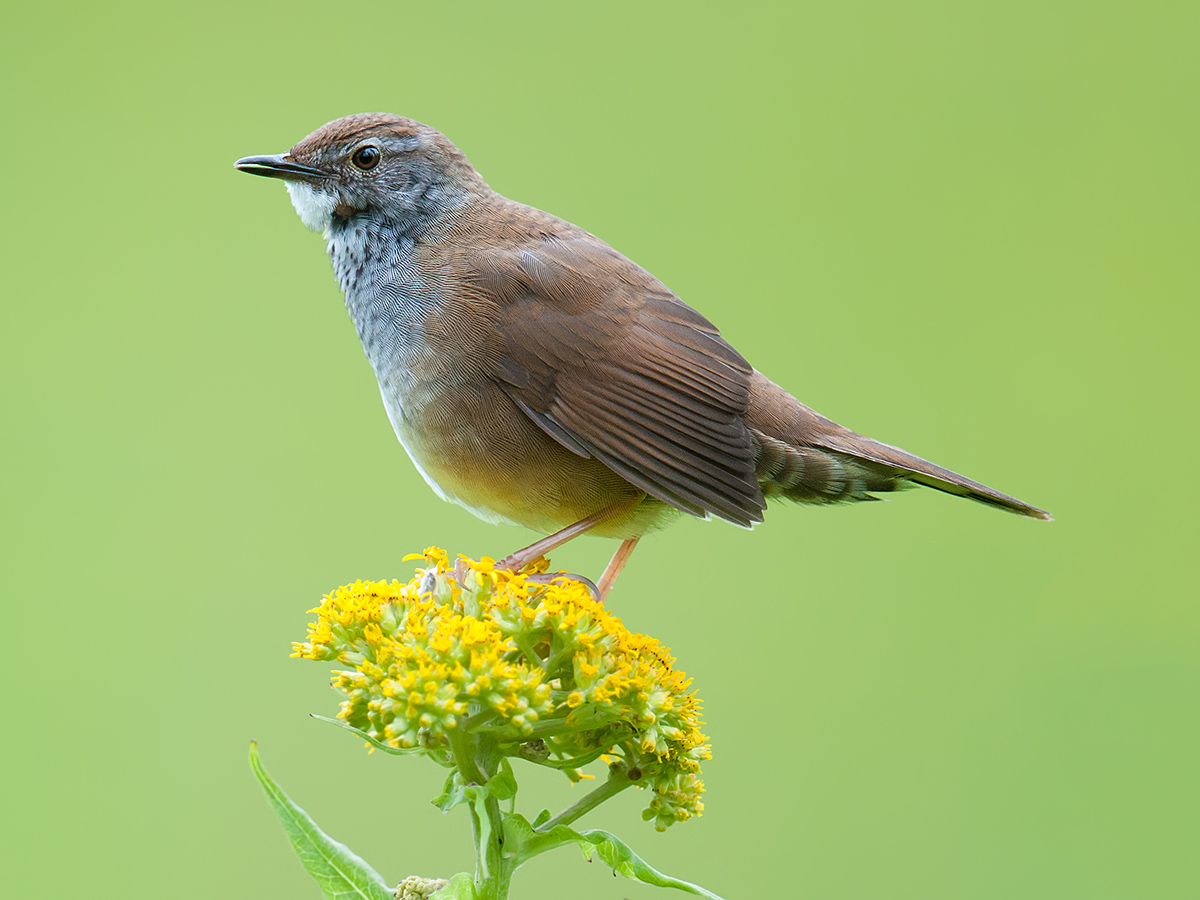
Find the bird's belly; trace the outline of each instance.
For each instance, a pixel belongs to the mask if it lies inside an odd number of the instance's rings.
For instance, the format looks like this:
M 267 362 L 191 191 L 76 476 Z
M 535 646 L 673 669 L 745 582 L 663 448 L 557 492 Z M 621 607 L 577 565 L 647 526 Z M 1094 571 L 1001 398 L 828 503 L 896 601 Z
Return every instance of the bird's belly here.
M 545 434 L 495 384 L 440 386 L 436 390 L 414 383 L 407 373 L 396 379 L 380 378 L 381 393 L 396 434 L 422 477 L 442 499 L 458 504 L 486 522 L 518 524 L 545 533 L 554 532 L 618 502 L 639 496 L 642 492 L 598 461 L 573 454 Z M 626 514 L 591 530 L 597 535 L 622 538 L 636 536 L 665 523 L 675 512 L 657 501 L 648 499 Z

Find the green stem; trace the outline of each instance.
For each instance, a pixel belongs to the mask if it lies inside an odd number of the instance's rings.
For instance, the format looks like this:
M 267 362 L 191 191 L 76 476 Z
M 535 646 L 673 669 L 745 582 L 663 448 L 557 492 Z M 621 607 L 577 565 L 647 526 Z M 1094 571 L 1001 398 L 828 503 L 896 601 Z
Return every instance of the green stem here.
M 535 722 L 527 733 L 522 734 L 521 740 L 526 741 L 544 737 L 572 734 L 578 732 L 599 730 L 609 724 L 610 719 L 604 718 L 598 716 L 587 721 L 574 726 L 566 726 L 566 716 L 557 716 L 553 718 L 541 719 Z
M 474 712 L 464 719 L 460 719 L 462 729 L 467 733 L 473 733 L 482 725 L 497 717 L 499 713 L 491 709 L 485 709 L 477 712 Z
M 503 854 L 503 827 L 498 800 L 489 794 L 484 798 L 482 816 L 475 803 L 471 802 L 477 856 L 475 882 L 477 900 L 506 900 L 511 879 L 518 861 Z M 490 824 L 488 828 L 482 827 L 485 820 Z
M 466 578 L 475 581 L 473 585 L 463 584 L 463 594 L 464 614 L 479 619 L 481 611 L 480 594 L 485 592 L 480 582 L 481 575 L 473 573 Z
M 488 735 L 479 735 L 474 738 L 477 749 L 476 757 L 485 776 L 489 779 L 496 774 L 500 767 L 500 763 L 503 757 L 495 740 Z M 503 845 L 503 824 L 497 799 L 489 795 L 485 807 L 497 845 Z
M 594 761 L 605 754 L 612 752 L 612 745 L 607 745 L 577 757 L 553 760 L 527 760 L 534 764 L 558 770 L 571 769 L 579 769 Z
M 529 664 L 541 667 L 545 665 L 544 661 L 529 642 L 527 634 L 519 634 L 514 636 L 515 642 Z
M 473 841 L 476 853 L 475 885 L 478 900 L 506 900 L 515 862 L 503 855 L 503 823 L 498 800 L 484 789 L 482 803 L 477 799 L 468 800 L 471 815 Z M 497 768 L 501 755 L 494 741 L 486 737 L 469 735 L 460 722 L 459 727 L 446 731 L 459 771 L 466 781 L 483 787 Z
M 607 780 L 576 803 L 545 822 L 535 830 L 538 832 L 547 832 L 559 825 L 569 825 L 600 804 L 633 784 L 624 765 L 612 765 Z
M 457 767 L 467 782 L 482 785 L 486 784 L 487 776 L 480 770 L 471 747 L 472 739 L 460 722 L 458 727 L 446 730 L 446 734 L 452 749 Z
M 559 677 L 558 671 L 573 654 L 574 648 L 570 645 L 561 647 L 557 652 L 552 651 L 544 664 L 544 669 L 549 679 Z M 573 672 L 563 674 L 564 689 L 568 688 L 568 681 L 573 687 Z

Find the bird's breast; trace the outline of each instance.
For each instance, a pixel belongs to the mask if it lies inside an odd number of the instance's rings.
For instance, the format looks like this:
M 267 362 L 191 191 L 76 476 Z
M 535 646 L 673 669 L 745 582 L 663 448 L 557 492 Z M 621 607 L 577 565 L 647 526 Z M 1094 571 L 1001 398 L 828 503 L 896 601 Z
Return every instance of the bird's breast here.
M 367 358 L 375 373 L 384 405 L 397 437 L 423 478 L 440 497 L 463 506 L 484 520 L 515 522 L 540 531 L 555 531 L 622 499 L 639 496 L 639 491 L 596 459 L 577 455 L 546 435 L 512 400 L 495 376 L 489 361 L 496 350 L 497 335 L 489 302 L 454 280 L 454 268 L 427 246 L 390 235 L 367 221 L 329 234 L 329 255 Z M 668 511 L 660 504 L 643 504 L 635 513 L 599 532 L 627 538 L 659 523 Z
M 482 418 L 484 408 L 495 401 L 472 358 L 478 351 L 470 339 L 455 339 L 446 334 L 448 291 L 442 273 L 421 256 L 421 248 L 412 239 L 396 235 L 378 223 L 362 217 L 329 230 L 328 253 L 365 354 L 375 373 L 384 407 L 396 434 L 419 472 L 440 497 L 464 505 L 485 519 L 503 518 L 487 508 L 486 500 L 474 503 L 475 486 L 487 481 L 488 473 L 479 470 L 487 455 L 470 420 Z

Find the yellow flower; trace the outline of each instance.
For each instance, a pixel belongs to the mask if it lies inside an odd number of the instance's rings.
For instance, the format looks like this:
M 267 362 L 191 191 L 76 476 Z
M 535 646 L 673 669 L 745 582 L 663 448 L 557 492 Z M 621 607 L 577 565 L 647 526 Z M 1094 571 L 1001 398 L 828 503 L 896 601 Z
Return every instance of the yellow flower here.
M 496 568 L 493 559 L 463 560 L 451 571 L 447 552 L 433 546 L 413 558 L 427 563 L 408 583 L 356 581 L 325 596 L 305 642 L 295 643 L 293 656 L 342 662 L 350 670 L 334 671 L 333 684 L 346 695 L 338 716 L 373 739 L 394 748 L 439 754 L 443 763 L 452 764 L 447 732 L 463 727 L 485 729 L 506 756 L 520 756 L 522 745 L 536 736 L 549 750 L 540 763 L 561 768 L 575 781 L 582 777 L 570 761 L 595 759 L 602 753 L 623 763 L 654 796 L 644 814 L 659 829 L 702 812 L 699 761 L 711 758 L 700 716 L 701 705 L 668 649 L 652 638 L 631 632 L 598 601 L 587 586 L 564 576 L 548 584 L 531 578 L 549 569 L 544 557 L 519 574 Z

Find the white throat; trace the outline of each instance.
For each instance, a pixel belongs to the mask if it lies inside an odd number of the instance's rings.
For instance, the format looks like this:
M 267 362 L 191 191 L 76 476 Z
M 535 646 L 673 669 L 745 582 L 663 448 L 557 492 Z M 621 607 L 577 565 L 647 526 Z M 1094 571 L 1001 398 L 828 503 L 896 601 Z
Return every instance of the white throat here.
M 307 183 L 287 180 L 286 185 L 289 196 L 297 213 L 306 227 L 315 231 L 323 233 L 329 228 L 337 201 L 334 196 L 326 192 L 315 189 Z

